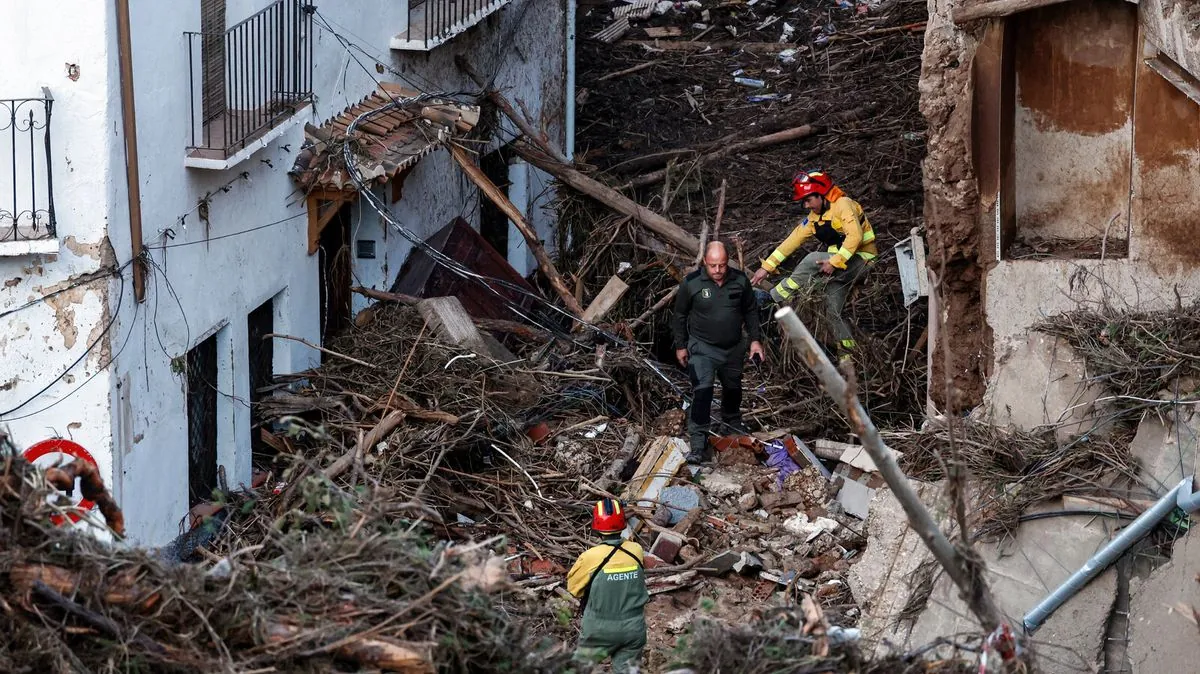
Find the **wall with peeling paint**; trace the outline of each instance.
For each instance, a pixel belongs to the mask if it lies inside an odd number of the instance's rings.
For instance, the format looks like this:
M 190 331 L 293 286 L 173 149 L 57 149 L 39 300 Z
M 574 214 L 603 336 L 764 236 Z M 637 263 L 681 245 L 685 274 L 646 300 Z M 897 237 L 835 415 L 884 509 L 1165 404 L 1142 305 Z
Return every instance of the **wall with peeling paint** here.
M 111 350 L 111 332 L 106 332 L 111 306 L 122 284 L 103 274 L 119 260 L 106 241 L 106 211 L 115 165 L 111 161 L 119 117 L 118 98 L 110 95 L 114 82 L 108 58 L 111 4 L 82 0 L 65 0 L 55 3 L 7 2 L 0 32 L 0 98 L 40 97 L 45 86 L 54 98 L 52 121 L 52 164 L 58 240 L 58 254 L 10 257 L 0 242 L 0 404 L 0 424 L 7 426 L 17 446 L 24 447 L 55 436 L 73 439 L 94 454 L 107 483 L 112 477 L 110 414 L 111 373 L 106 368 Z M 51 39 L 47 36 L 66 36 L 70 39 Z
M 302 122 L 318 124 L 369 94 L 379 76 L 366 56 L 363 70 L 318 20 L 312 32 L 315 102 L 285 134 L 228 171 L 184 168 L 184 156 L 191 137 L 188 51 L 184 32 L 199 30 L 199 3 L 133 3 L 131 16 L 144 239 L 149 256 L 146 303 L 135 303 L 130 276 L 100 280 L 3 318 L 0 327 L 0 412 L 30 397 L 78 359 L 65 377 L 29 406 L 3 418 L 18 443 L 27 445 L 55 433 L 72 436 L 94 452 L 125 513 L 132 541 L 152 546 L 176 536 L 188 509 L 186 379 L 177 365 L 188 350 L 215 333 L 218 346 L 218 458 L 231 488 L 249 482 L 251 470 L 247 314 L 266 301 L 274 301 L 274 331 L 320 342 L 318 257 L 307 255 L 307 213 L 287 172 L 303 141 Z M 0 97 L 37 95 L 44 84 L 54 91 L 55 197 L 59 215 L 59 255 L 17 259 L 0 257 L 0 313 L 110 266 L 128 264 L 131 254 L 115 26 L 111 3 L 77 0 L 49 3 L 22 0 L 0 27 Z M 521 0 L 429 55 L 390 52 L 389 39 L 404 28 L 400 2 L 364 0 L 320 8 L 335 29 L 427 89 L 476 90 L 453 66 L 453 55 L 465 54 L 488 74 L 499 61 L 496 83 L 530 106 L 556 144 L 563 145 L 563 47 L 565 32 L 562 4 Z M 403 198 L 391 206 L 396 215 L 423 237 L 460 215 L 477 222 L 478 196 L 443 151 L 423 160 L 406 180 Z M 354 238 L 378 237 L 377 260 L 359 261 L 357 283 L 387 289 L 412 245 L 394 232 L 384 232 L 374 212 L 353 205 Z M 319 352 L 293 341 L 274 340 L 275 373 L 297 372 L 320 363 Z M 553 217 L 539 208 L 549 197 L 533 191 L 524 207 L 549 239 Z M 229 0 L 227 23 L 232 25 L 269 4 L 269 0 Z M 77 66 L 78 80 L 68 79 L 65 63 Z M 63 403 L 24 419 L 20 416 L 59 401 Z M 45 35 L 69 35 L 71 39 L 47 40 Z

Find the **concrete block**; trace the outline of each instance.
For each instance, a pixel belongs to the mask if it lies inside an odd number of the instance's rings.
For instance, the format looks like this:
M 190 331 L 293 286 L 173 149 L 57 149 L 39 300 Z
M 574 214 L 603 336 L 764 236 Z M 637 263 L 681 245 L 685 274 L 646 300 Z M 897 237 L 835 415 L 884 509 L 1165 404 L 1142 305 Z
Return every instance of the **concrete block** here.
M 1095 402 L 1106 393 L 1100 385 L 1084 383 L 1086 372 L 1083 360 L 1063 341 L 1040 333 L 1030 333 L 1023 339 L 1018 337 L 1005 355 L 998 358 L 995 371 L 986 396 L 985 407 L 990 414 L 990 422 L 1001 426 L 1011 425 L 1024 430 L 1047 424 L 1061 424 L 1055 431 L 1060 440 L 1091 430 L 1097 410 Z
M 673 563 L 677 558 L 681 549 L 686 544 L 682 537 L 672 533 L 666 532 L 662 532 L 657 537 L 651 547 L 649 553 L 668 563 Z
M 1198 668 L 1197 661 L 1200 657 L 1200 639 L 1197 635 L 1197 626 L 1190 619 L 1192 609 L 1200 610 L 1200 583 L 1196 582 L 1200 574 L 1200 534 L 1193 531 L 1175 542 L 1171 561 L 1153 572 L 1145 579 L 1132 578 L 1130 584 L 1130 640 L 1128 652 L 1133 674 L 1164 674 L 1168 672 L 1195 672 Z

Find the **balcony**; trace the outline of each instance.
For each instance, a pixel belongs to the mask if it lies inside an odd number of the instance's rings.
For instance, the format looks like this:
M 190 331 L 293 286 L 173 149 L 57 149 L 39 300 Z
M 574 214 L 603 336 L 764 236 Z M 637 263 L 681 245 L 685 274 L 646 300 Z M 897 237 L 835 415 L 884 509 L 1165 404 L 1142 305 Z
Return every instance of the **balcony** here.
M 54 100 L 48 89 L 43 88 L 43 98 L 0 99 L 0 256 L 37 254 L 57 252 L 56 225 L 53 194 L 50 118 Z
M 511 2 L 511 0 L 408 0 L 408 27 L 406 31 L 394 37 L 389 45 L 393 49 L 403 51 L 429 51 L 460 34 Z
M 278 0 L 265 9 L 227 30 L 223 30 L 223 16 L 202 16 L 202 32 L 188 32 L 191 105 L 191 142 L 184 165 L 196 168 L 225 169 L 237 164 L 302 120 L 296 113 L 312 102 L 312 14 L 315 9 L 307 0 Z

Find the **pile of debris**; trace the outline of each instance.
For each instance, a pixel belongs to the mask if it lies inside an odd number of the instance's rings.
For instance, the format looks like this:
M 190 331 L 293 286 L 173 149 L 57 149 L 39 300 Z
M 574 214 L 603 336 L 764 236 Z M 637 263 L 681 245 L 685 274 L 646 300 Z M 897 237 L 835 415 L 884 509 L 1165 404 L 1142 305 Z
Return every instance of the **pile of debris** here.
M 414 672 L 453 671 L 565 672 L 571 655 L 564 647 L 532 637 L 522 616 L 539 614 L 542 609 L 511 589 L 490 551 L 495 539 L 464 546 L 446 545 L 426 527 L 376 500 L 354 498 L 317 479 L 304 482 L 305 501 L 294 506 L 257 543 L 220 556 L 202 548 L 206 564 L 177 564 L 168 555 L 130 549 L 51 525 L 55 488 L 73 488 L 73 476 L 61 484 L 54 468 L 44 474 L 13 453 L 5 452 L 0 497 L 0 567 L 4 570 L 0 598 L 0 668 L 7 672 L 134 671 L 138 672 L 271 671 L 316 672 L 378 670 Z M 232 495 L 233 521 L 264 517 L 284 499 L 248 493 Z M 106 511 L 109 526 L 119 530 L 119 511 Z

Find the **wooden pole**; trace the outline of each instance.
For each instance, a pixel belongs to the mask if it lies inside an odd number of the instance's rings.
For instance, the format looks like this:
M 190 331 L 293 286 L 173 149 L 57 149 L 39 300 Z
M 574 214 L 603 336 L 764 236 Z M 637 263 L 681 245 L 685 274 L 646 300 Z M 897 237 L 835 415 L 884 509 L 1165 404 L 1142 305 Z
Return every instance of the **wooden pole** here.
M 530 163 L 555 177 L 572 188 L 603 203 L 619 213 L 632 217 L 664 241 L 689 256 L 695 256 L 699 248 L 699 241 L 670 220 L 644 207 L 613 189 L 580 172 L 537 151 L 533 146 L 518 141 L 511 144 L 516 153 Z
M 143 235 L 138 154 L 136 113 L 134 89 L 129 0 L 116 0 L 116 17 L 118 44 L 119 78 L 120 82 L 123 129 L 125 148 L 127 195 L 129 211 L 134 296 L 137 302 L 144 302 L 146 298 L 146 268 L 142 259 L 143 249 Z
M 717 241 L 719 240 L 721 226 L 725 209 L 727 182 L 727 178 L 723 178 L 719 188 L 719 192 L 717 208 L 712 236 L 712 240 Z
M 816 374 L 825 390 L 843 412 L 884 479 L 903 508 L 909 523 L 959 589 L 961 597 L 986 631 L 990 633 L 1004 622 L 983 576 L 982 562 L 970 559 L 959 552 L 941 530 L 921 501 L 905 474 L 901 470 L 892 451 L 884 443 L 877 429 L 854 393 L 808 330 L 790 307 L 785 307 L 776 312 L 775 317 L 785 330 L 791 343 L 810 369 Z
M 453 157 L 467 175 L 494 204 L 514 223 L 525 239 L 539 266 L 563 301 L 567 308 L 577 317 L 582 315 L 584 311 L 540 243 L 534 230 L 526 221 L 524 217 L 506 196 L 471 159 L 463 148 L 452 143 L 448 146 Z
M 557 161 L 564 164 L 571 163 L 559 149 L 553 146 L 545 136 L 533 127 L 525 117 L 517 112 L 510 102 L 498 91 L 490 87 L 485 94 L 518 128 L 531 141 Z M 454 58 L 456 65 L 462 70 L 481 88 L 489 85 L 467 59 L 460 54 Z M 572 91 L 566 94 L 574 96 Z
M 789 129 L 739 142 L 726 145 L 701 156 L 695 160 L 694 165 L 698 167 L 713 163 L 732 154 L 753 151 L 795 140 L 803 139 L 822 130 L 819 126 L 807 124 L 802 126 Z M 665 168 L 633 178 L 626 187 L 643 187 L 663 181 L 669 170 Z

